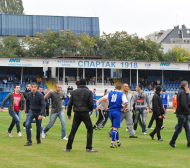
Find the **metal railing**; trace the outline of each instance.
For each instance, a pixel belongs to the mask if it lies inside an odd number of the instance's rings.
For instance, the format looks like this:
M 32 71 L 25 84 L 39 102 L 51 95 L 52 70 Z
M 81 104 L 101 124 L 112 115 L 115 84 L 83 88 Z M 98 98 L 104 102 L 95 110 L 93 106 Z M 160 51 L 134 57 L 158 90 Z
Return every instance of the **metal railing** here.
M 69 56 L 75 57 L 76 56 L 96 56 L 103 57 L 107 56 L 107 50 L 105 49 L 100 49 L 98 48 L 96 52 L 94 49 L 95 48 L 57 48 L 59 49 L 55 49 L 54 52 L 54 57 Z

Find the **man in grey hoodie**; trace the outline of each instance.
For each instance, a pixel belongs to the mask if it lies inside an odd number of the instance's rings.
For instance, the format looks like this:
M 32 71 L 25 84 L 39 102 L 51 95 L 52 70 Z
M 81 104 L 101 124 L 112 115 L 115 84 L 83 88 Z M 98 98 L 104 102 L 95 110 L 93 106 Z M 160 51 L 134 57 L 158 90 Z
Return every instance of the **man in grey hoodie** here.
M 135 132 L 137 128 L 137 123 L 141 113 L 142 117 L 142 133 L 143 135 L 147 135 L 146 130 L 146 117 L 149 111 L 147 108 L 147 107 L 150 108 L 149 98 L 148 97 L 147 93 L 143 92 L 142 87 L 141 83 L 140 85 L 139 83 L 136 88 L 137 92 L 134 95 L 132 99 L 131 106 L 132 106 L 132 107 L 130 108 L 134 109 L 132 105 L 135 103 L 135 117 L 134 128 Z
M 128 88 L 128 84 L 125 83 L 123 86 L 123 93 L 126 97 L 128 101 L 128 103 L 127 110 L 122 113 L 121 121 L 122 123 L 123 119 L 125 119 L 125 123 L 126 122 L 129 133 L 129 138 L 139 138 L 136 136 L 134 136 L 133 123 L 133 121 L 131 111 L 131 97 L 132 97 L 131 93 L 128 92 L 129 86 Z

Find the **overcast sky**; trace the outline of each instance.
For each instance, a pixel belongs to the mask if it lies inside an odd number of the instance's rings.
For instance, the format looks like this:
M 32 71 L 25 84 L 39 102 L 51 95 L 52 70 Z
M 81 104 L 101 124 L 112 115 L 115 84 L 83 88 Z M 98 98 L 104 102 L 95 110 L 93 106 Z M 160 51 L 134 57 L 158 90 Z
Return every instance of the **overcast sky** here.
M 65 16 L 72 16 L 99 17 L 100 27 L 100 33 L 102 34 L 103 31 L 107 33 L 113 33 L 116 31 L 126 31 L 130 34 L 137 33 L 141 38 L 155 31 L 164 30 L 173 28 L 176 24 L 176 15 L 177 17 L 177 24 L 181 26 L 183 23 L 190 29 L 190 0 L 93 0 L 31 0 L 23 0 L 24 10 L 25 14 L 32 15 L 42 15 Z

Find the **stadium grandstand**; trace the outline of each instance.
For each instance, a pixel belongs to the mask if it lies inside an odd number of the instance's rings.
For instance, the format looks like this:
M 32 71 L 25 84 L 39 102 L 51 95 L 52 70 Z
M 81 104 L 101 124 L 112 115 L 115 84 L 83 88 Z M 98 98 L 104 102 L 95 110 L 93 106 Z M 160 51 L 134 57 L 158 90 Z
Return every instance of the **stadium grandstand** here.
M 70 88 L 77 89 L 77 80 L 81 78 L 87 79 L 87 85 L 90 90 L 96 89 L 98 98 L 103 95 L 103 89 L 114 90 L 114 84 L 119 81 L 122 83 L 128 83 L 131 91 L 135 91 L 136 86 L 139 82 L 143 85 L 143 90 L 148 93 L 148 94 L 152 92 L 155 85 L 162 85 L 162 90 L 166 89 L 169 95 L 171 101 L 173 96 L 179 90 L 181 80 L 187 80 L 190 84 L 190 80 L 188 76 L 189 68 L 190 65 L 187 63 L 158 62 L 128 61 L 108 60 L 104 59 L 90 59 L 68 58 L 39 59 L 38 59 L 28 58 L 1 58 L 0 67 L 0 103 L 9 92 L 13 91 L 14 85 L 15 83 L 19 83 L 21 88 L 21 93 L 25 90 L 27 83 L 37 82 L 38 86 L 42 86 L 44 90 L 47 89 L 54 89 L 54 84 L 58 82 L 62 85 L 63 93 L 69 93 L 73 90 Z M 37 78 L 42 78 L 39 82 Z

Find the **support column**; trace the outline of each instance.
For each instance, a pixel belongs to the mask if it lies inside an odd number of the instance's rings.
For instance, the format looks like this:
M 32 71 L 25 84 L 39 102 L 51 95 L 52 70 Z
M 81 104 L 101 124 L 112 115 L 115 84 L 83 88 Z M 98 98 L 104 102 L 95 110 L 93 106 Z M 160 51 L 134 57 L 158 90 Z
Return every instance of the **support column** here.
M 130 87 L 131 85 L 131 68 L 130 70 Z
M 77 68 L 77 79 L 78 81 L 79 72 L 79 68 Z
M 138 84 L 138 68 L 137 70 L 137 86 Z
M 23 67 L 21 67 L 21 85 L 23 82 L 22 83 L 23 78 Z
M 102 87 L 104 87 L 104 69 L 102 67 Z
M 48 67 L 43 67 L 44 75 L 45 76 L 47 76 L 47 73 L 46 73 L 48 69 Z
M 51 67 L 51 76 L 52 78 L 56 78 L 56 67 Z
M 96 85 L 97 83 L 97 67 L 96 69 Z
M 59 66 L 58 68 L 58 84 L 59 82 Z
M 85 68 L 83 68 L 83 77 L 85 80 Z
M 65 66 L 63 69 L 63 90 L 65 90 Z
M 164 70 L 162 70 L 162 85 L 164 85 Z

